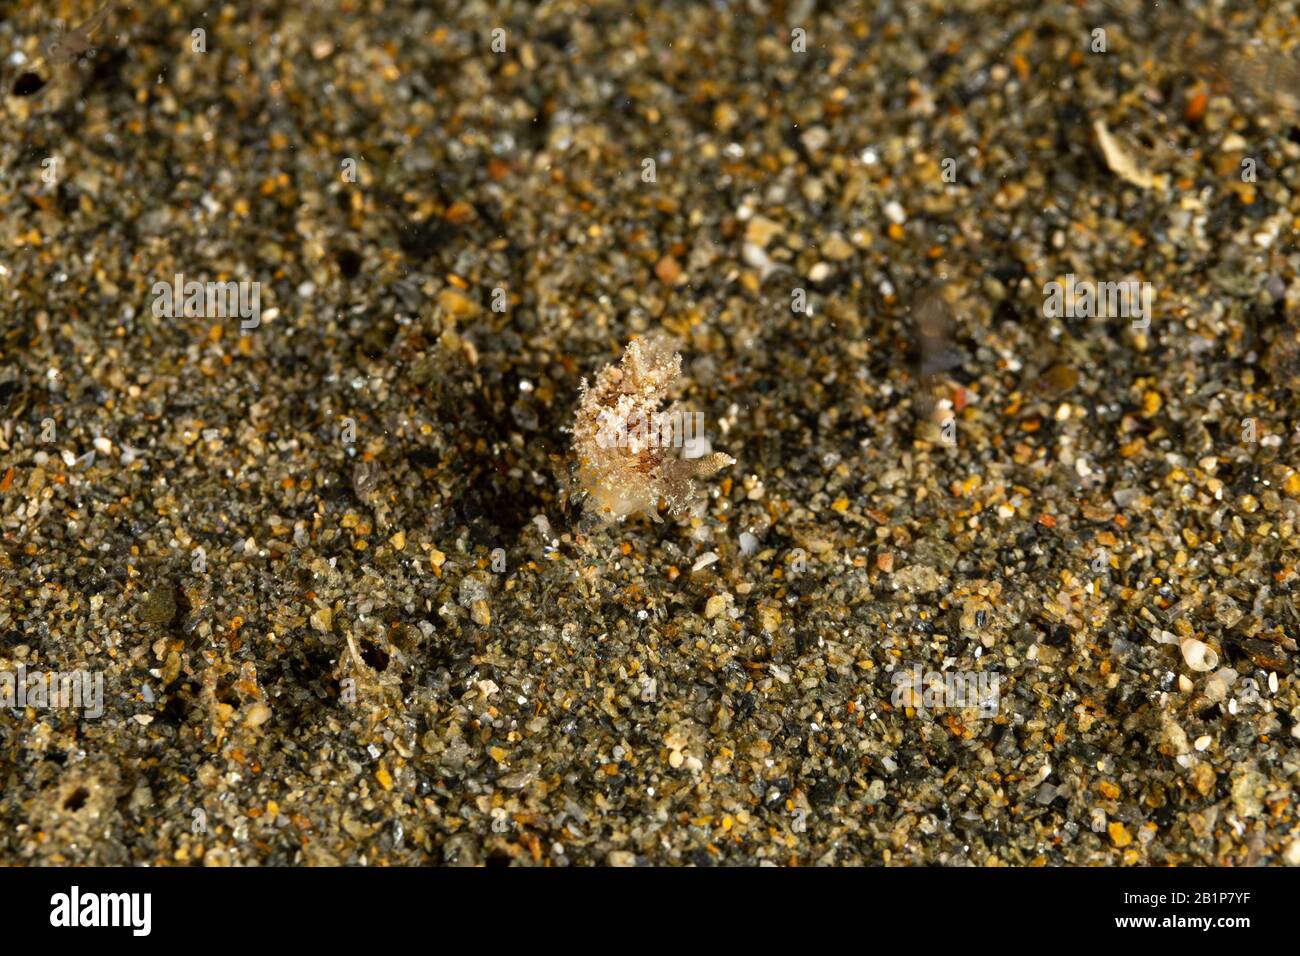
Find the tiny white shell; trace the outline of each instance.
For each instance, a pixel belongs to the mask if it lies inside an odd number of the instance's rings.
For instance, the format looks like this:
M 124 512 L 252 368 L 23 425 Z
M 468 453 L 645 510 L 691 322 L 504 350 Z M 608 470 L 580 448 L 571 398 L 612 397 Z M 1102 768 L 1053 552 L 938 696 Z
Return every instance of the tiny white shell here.
M 1181 643 L 1181 649 L 1185 661 L 1192 670 L 1202 672 L 1213 670 L 1218 665 L 1218 655 L 1213 649 L 1203 642 L 1194 638 L 1188 638 Z

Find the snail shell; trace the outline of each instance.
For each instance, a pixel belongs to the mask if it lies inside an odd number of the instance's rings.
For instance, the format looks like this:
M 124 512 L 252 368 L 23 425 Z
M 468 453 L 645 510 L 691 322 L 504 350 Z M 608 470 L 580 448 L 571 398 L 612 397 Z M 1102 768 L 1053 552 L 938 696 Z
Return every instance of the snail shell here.
M 1181 642 L 1181 650 L 1185 661 L 1192 670 L 1200 672 L 1212 671 L 1218 665 L 1218 655 L 1209 645 L 1195 638 L 1189 638 Z

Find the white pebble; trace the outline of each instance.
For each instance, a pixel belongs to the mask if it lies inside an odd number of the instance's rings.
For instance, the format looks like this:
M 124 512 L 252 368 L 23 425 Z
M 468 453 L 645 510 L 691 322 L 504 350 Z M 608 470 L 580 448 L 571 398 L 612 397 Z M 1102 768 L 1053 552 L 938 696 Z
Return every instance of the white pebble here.
M 1218 702 L 1225 698 L 1228 691 L 1235 682 L 1239 675 L 1235 669 L 1228 667 L 1224 667 L 1216 671 L 1206 682 L 1205 691 L 1206 697 L 1213 702 Z
M 717 555 L 714 551 L 709 551 L 700 556 L 693 565 L 692 571 L 698 571 L 711 565 L 719 560 Z
M 1289 844 L 1284 851 L 1283 858 L 1285 862 L 1288 866 L 1300 866 L 1300 839 L 1296 839 Z

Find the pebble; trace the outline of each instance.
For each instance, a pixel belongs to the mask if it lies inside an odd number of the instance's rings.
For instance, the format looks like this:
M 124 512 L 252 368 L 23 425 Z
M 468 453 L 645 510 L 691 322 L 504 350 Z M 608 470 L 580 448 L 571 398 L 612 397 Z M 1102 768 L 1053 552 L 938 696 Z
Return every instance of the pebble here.
M 854 253 L 853 247 L 838 233 L 833 233 L 821 244 L 820 251 L 824 257 L 834 262 L 842 262 L 852 257 Z
M 747 223 L 745 233 L 745 241 L 755 246 L 760 250 L 764 250 L 773 239 L 781 234 L 783 230 L 779 224 L 761 215 L 755 215 Z
M 256 703 L 249 706 L 245 714 L 244 722 L 247 727 L 256 728 L 261 726 L 271 719 L 272 715 L 271 708 L 263 703 Z
M 712 551 L 707 551 L 698 557 L 692 567 L 692 571 L 696 572 L 708 567 L 719 560 L 718 555 Z
M 1231 64 L 1264 64 L 1290 44 L 1284 16 L 1221 24 L 1195 44 L 1235 75 L 1182 119 L 1190 56 L 1178 10 L 1116 15 L 1127 42 L 1069 64 L 1069 84 L 1045 70 L 1086 27 L 1081 9 L 1024 5 L 1009 61 L 981 3 L 945 9 L 942 70 L 926 22 L 897 5 L 802 4 L 811 59 L 728 5 L 645 5 L 636 18 L 545 15 L 510 28 L 507 54 L 490 52 L 476 7 L 449 7 L 437 22 L 362 19 L 327 1 L 310 15 L 234 0 L 220 40 L 233 83 L 210 85 L 120 6 L 101 38 L 123 70 L 74 71 L 42 97 L 0 97 L 29 142 L 56 145 L 70 172 L 59 192 L 0 190 L 0 272 L 24 322 L 0 324 L 0 577 L 0 670 L 50 661 L 105 673 L 103 716 L 14 718 L 12 740 L 37 762 L 9 782 L 3 863 L 121 865 L 150 860 L 280 866 L 892 864 L 1222 866 L 1299 863 L 1292 751 L 1300 734 L 1293 623 L 1300 329 L 1295 320 L 1295 84 L 1262 84 Z M 683 515 L 588 526 L 572 484 L 571 424 L 581 389 L 636 336 L 657 330 L 679 340 L 684 373 L 671 401 L 706 415 L 688 461 L 725 449 L 739 464 L 696 481 L 699 501 Z M 150 284 L 176 274 L 261 281 L 262 323 L 152 315 Z M 1157 292 L 1153 320 L 1045 317 L 1042 287 L 1054 279 L 1121 281 L 1129 268 Z M 895 677 L 912 668 L 1000 675 L 997 713 L 894 705 Z M 192 807 L 268 807 L 231 817 L 217 844 L 192 832 Z M 1138 88 L 1176 92 L 1169 110 L 1124 93 Z M 91 794 L 78 814 L 56 797 L 81 785 Z M 1245 154 L 1262 159 L 1259 184 L 1240 181 Z M 888 56 L 861 56 L 866 37 L 888 37 Z M 932 158 L 959 156 L 953 184 Z M 964 798 L 949 822 L 930 811 Z
M 1300 838 L 1290 841 L 1286 847 L 1283 854 L 1284 863 L 1289 866 L 1300 866 Z

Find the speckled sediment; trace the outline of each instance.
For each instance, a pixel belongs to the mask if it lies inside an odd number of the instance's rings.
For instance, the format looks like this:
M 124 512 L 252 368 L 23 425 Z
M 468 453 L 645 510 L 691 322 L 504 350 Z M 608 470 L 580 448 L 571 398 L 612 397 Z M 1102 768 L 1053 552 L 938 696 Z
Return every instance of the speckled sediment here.
M 0 862 L 54 864 L 1035 864 L 1300 863 L 1297 647 L 1300 373 L 1300 114 L 1285 81 L 1300 14 L 1293 0 L 1125 17 L 1138 4 L 1006 3 L 371 3 L 137 2 L 114 12 L 97 53 L 36 97 L 25 95 L 50 18 L 83 22 L 95 4 L 55 0 L 10 11 L 0 28 L 0 668 L 102 672 L 105 714 L 32 708 L 0 712 Z M 682 343 L 685 404 L 704 413 L 713 446 L 736 458 L 691 516 L 589 529 L 580 522 L 570 444 L 579 384 L 657 328 Z M 1045 318 L 1043 285 L 1067 277 L 1153 284 L 1149 329 L 1120 318 Z M 261 320 L 155 316 L 151 287 L 175 276 L 261 283 Z M 896 703 L 894 675 L 910 667 L 1000 675 L 996 714 Z M 1214 671 L 1188 665 L 1189 639 L 1215 652 Z

